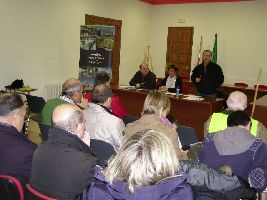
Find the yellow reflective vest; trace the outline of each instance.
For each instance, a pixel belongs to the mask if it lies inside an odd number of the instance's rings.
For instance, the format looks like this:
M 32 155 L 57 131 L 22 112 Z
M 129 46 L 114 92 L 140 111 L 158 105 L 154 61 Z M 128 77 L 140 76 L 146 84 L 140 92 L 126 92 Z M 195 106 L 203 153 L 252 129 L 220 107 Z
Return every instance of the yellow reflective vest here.
M 208 133 L 214 133 L 223 130 L 227 128 L 227 119 L 228 115 L 223 113 L 213 113 L 212 115 L 208 129 Z M 252 135 L 256 137 L 257 133 L 257 129 L 258 125 L 259 122 L 257 120 L 251 119 L 252 121 L 252 126 L 250 131 Z

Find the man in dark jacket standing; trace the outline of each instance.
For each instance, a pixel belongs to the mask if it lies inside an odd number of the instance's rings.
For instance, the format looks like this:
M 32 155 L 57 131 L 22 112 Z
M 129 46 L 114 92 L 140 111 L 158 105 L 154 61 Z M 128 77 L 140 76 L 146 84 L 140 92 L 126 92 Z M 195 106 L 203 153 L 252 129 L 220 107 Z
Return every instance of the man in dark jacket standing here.
M 140 70 L 137 72 L 136 73 L 129 83 L 131 86 L 135 86 L 138 90 L 138 88 L 145 89 L 155 89 L 156 83 L 156 77 L 154 73 L 150 71 L 147 64 L 144 63 L 139 66 Z
M 197 89 L 198 95 L 216 98 L 217 96 L 217 90 L 220 85 L 223 84 L 224 80 L 224 76 L 221 67 L 215 63 L 211 62 L 212 54 L 213 53 L 209 50 L 204 50 L 203 55 L 203 62 L 199 65 L 198 65 L 193 69 L 191 77 L 191 81 L 195 84 Z
M 93 175 L 93 169 L 96 164 L 96 158 L 89 147 L 90 141 L 89 133 L 85 132 L 85 121 L 83 113 L 77 106 L 70 104 L 62 104 L 55 108 L 52 115 L 52 123 L 53 127 L 49 129 L 49 136 L 47 142 L 41 144 L 34 153 L 31 178 L 30 183 L 36 190 L 48 196 L 61 199 L 71 199 L 79 194 L 94 180 Z
M 0 95 L 0 174 L 5 174 L 13 176 L 17 178 L 24 184 L 29 182 L 31 170 L 33 154 L 37 146 L 37 145 L 29 141 L 21 132 L 23 125 L 26 112 L 26 107 L 22 98 L 19 94 L 15 93 L 6 93 Z

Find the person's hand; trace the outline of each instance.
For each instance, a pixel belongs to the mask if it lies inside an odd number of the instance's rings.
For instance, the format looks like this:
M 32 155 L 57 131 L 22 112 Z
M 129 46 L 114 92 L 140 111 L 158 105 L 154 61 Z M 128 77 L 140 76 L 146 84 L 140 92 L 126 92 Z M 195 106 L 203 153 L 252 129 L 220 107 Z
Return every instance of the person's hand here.
M 88 107 L 88 100 L 82 97 L 81 102 L 82 103 L 77 103 L 77 105 L 78 105 L 83 109 L 87 109 Z
M 196 81 L 197 83 L 201 81 L 201 78 L 196 78 Z
M 222 165 L 224 166 L 219 167 L 219 170 L 223 171 L 226 175 L 230 176 L 234 175 L 233 174 L 231 167 L 227 165 Z
M 163 92 L 167 91 L 166 86 L 163 86 L 159 87 L 159 90 Z
M 140 88 L 141 84 L 138 83 L 134 86 L 136 86 L 136 88 Z
M 90 136 L 88 132 L 86 130 L 83 138 L 82 141 L 89 146 L 90 146 Z

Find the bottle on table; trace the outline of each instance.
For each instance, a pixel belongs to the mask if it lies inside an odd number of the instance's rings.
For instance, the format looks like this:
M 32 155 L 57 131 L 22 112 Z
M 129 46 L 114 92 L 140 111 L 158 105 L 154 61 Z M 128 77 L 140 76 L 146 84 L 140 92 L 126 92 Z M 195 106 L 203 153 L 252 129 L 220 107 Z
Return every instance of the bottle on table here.
M 180 93 L 180 89 L 181 88 L 177 87 L 176 92 L 176 97 L 179 97 Z

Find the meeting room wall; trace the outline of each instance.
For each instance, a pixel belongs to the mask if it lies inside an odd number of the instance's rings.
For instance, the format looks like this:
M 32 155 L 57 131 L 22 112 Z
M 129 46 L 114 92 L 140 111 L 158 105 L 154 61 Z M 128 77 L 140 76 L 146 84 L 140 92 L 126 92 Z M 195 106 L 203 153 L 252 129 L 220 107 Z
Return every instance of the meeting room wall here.
M 214 3 L 192 4 L 162 5 L 152 7 L 152 12 L 150 38 L 151 49 L 153 60 L 154 70 L 157 76 L 163 76 L 163 68 L 166 62 L 166 55 L 167 43 L 168 27 L 194 27 L 191 70 L 194 68 L 197 60 L 201 35 L 203 36 L 203 48 L 212 50 L 213 46 L 215 33 L 218 33 L 218 64 L 222 67 L 225 77 L 225 83 L 246 82 L 251 86 L 255 84 L 257 77 L 259 68 L 263 69 L 261 84 L 267 84 L 267 39 L 266 35 L 267 31 L 267 25 L 266 21 L 267 17 L 267 1 L 263 0 L 258 0 L 254 1 L 249 1 L 230 3 Z M 178 23 L 184 21 L 184 23 Z
M 9 84 L 16 79 L 23 79 L 26 84 L 40 89 L 32 94 L 45 96 L 45 84 L 62 83 L 67 77 L 78 77 L 78 72 L 80 44 L 79 37 L 80 25 L 84 24 L 86 14 L 122 20 L 120 74 L 120 83 L 126 84 L 136 71 L 144 56 L 145 47 L 148 43 L 148 37 L 150 28 L 151 6 L 140 1 L 126 0 L 31 0 L 1 0 L 0 13 L 0 20 L 1 24 L 0 33 L 0 72 L 1 76 L 0 81 L 0 89 Z

